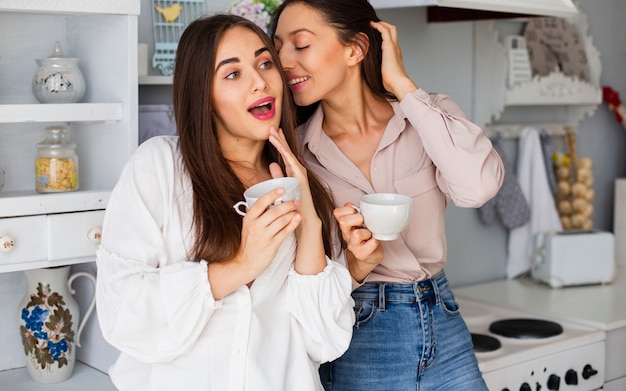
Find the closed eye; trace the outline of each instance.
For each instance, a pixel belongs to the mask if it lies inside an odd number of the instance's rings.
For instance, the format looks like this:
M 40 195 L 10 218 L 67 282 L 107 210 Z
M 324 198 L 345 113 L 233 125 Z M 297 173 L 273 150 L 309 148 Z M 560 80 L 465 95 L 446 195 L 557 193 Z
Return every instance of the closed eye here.
M 295 47 L 296 50 L 303 50 L 308 48 L 310 46 L 308 45 L 300 47 Z

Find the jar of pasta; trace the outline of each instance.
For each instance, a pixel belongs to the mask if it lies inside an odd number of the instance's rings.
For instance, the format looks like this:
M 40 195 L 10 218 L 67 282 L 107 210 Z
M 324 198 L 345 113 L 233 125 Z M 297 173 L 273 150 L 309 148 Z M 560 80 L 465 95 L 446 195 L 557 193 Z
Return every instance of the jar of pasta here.
M 75 144 L 70 141 L 69 136 L 69 130 L 66 126 L 60 125 L 45 127 L 47 136 L 42 142 L 37 144 L 37 156 L 35 162 L 35 168 L 36 190 L 41 193 L 73 191 L 77 189 L 79 184 L 78 177 L 78 160 L 75 151 Z

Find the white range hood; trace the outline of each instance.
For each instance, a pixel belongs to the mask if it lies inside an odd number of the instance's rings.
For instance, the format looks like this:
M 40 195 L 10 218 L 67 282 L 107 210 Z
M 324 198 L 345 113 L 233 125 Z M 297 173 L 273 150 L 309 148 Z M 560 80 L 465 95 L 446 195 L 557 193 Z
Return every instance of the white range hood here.
M 436 6 L 487 11 L 525 14 L 564 17 L 569 17 L 577 13 L 577 9 L 571 0 L 370 0 L 370 2 L 376 9 L 424 6 Z

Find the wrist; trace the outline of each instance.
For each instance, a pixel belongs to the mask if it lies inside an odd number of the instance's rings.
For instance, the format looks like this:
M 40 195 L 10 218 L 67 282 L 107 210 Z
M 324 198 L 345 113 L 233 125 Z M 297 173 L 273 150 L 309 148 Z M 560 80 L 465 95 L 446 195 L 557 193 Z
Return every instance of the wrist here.
M 398 100 L 400 101 L 407 95 L 419 89 L 415 83 L 410 79 L 406 78 L 394 84 L 394 89 L 391 91 Z
M 358 283 L 362 283 L 371 273 L 374 269 L 378 263 L 373 264 L 368 262 L 357 259 L 351 251 L 346 250 L 346 262 L 348 270 L 353 279 Z

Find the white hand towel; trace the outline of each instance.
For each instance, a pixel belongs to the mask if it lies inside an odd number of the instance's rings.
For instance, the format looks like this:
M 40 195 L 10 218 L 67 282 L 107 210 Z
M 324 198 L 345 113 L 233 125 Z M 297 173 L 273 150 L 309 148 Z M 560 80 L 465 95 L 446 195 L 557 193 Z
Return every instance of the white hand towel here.
M 532 257 L 534 236 L 539 232 L 554 231 L 560 231 L 562 228 L 551 190 L 549 184 L 538 130 L 531 127 L 525 127 L 520 134 L 517 167 L 517 176 L 524 195 L 530 206 L 531 214 L 529 222 L 524 225 L 510 231 L 508 245 L 507 276 L 510 280 L 530 270 Z

